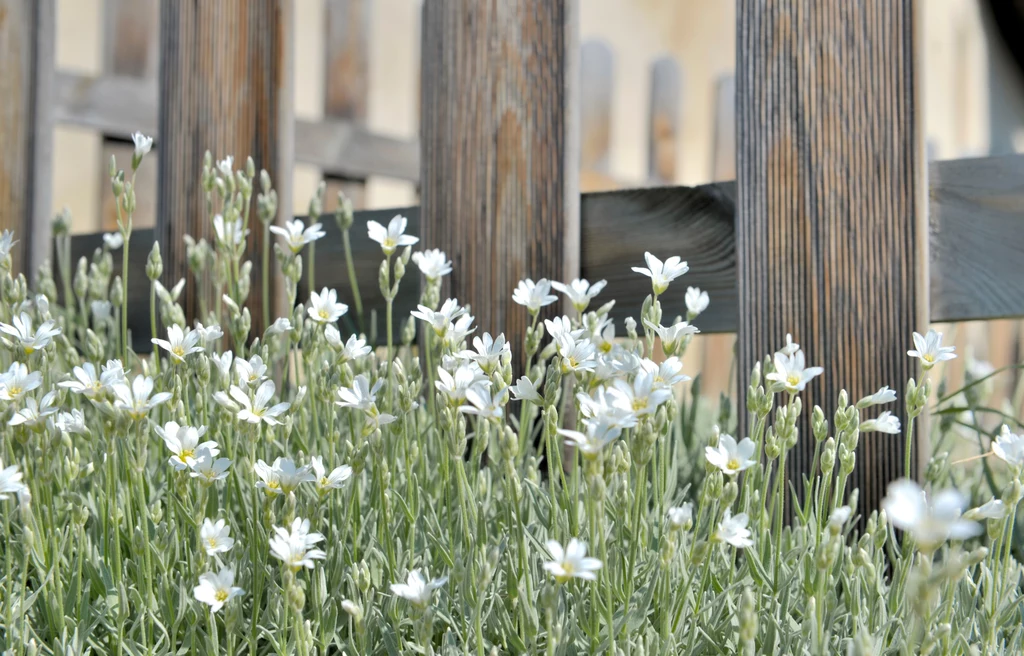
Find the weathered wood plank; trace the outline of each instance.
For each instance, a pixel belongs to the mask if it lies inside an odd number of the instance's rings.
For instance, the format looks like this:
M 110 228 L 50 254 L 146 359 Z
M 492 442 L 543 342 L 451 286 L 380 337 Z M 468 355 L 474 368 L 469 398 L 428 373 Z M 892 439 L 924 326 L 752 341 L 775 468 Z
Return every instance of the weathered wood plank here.
M 666 315 L 685 314 L 684 296 L 686 283 L 709 290 L 713 304 L 695 322 L 705 333 L 736 332 L 738 307 L 735 252 L 735 183 L 729 182 L 693 187 L 648 188 L 581 195 L 581 275 L 591 280 L 608 279 L 610 284 L 601 297 L 618 299 L 612 315 L 619 321 L 628 316 L 638 317 L 642 298 L 650 291 L 649 279 L 632 273 L 630 267 L 641 264 L 644 250 L 681 255 L 692 267 L 681 285 L 673 285 L 661 298 Z M 1010 156 L 939 162 L 930 167 L 930 300 L 932 322 L 952 322 L 1024 316 L 1024 211 L 1024 156 Z M 397 213 L 409 217 L 409 233 L 422 235 L 418 207 L 356 212 L 352 238 L 353 255 L 366 307 L 383 307 L 375 281 L 380 260 L 379 245 L 367 238 L 364 226 L 369 219 L 384 223 Z M 323 221 L 326 236 L 317 243 L 316 284 L 336 288 L 343 299 L 351 298 L 343 261 L 341 237 L 333 220 Z M 143 286 L 129 286 L 129 307 L 139 308 L 131 320 L 137 339 L 142 330 L 148 331 L 148 297 Z M 402 288 L 396 305 L 398 316 L 414 306 L 420 290 L 410 279 Z M 89 256 L 100 243 L 99 235 L 77 235 L 73 240 L 74 258 Z M 152 230 L 139 230 L 133 238 L 131 253 L 147 251 L 152 242 Z M 131 268 L 142 272 L 145 260 L 143 256 Z M 309 297 L 303 278 L 299 299 Z
M 372 8 L 371 0 L 327 0 L 325 7 L 324 115 L 333 119 L 347 120 L 362 127 L 366 121 L 369 83 L 369 47 L 370 21 Z M 337 192 L 342 191 L 352 200 L 354 209 L 362 209 L 365 201 L 365 181 L 328 175 L 325 208 L 330 210 L 336 207 Z
M 738 1 L 737 96 L 737 190 L 736 249 L 739 302 L 738 348 L 741 391 L 754 364 L 783 345 L 788 331 L 804 347 L 809 363 L 824 366 L 825 372 L 808 386 L 807 397 L 831 411 L 842 387 L 856 399 L 885 385 L 901 391 L 918 370 L 906 353 L 912 331 L 928 327 L 926 204 L 922 203 L 926 173 L 917 107 L 913 0 L 795 0 L 784 5 L 742 0 Z M 877 508 L 890 481 L 904 474 L 904 442 L 882 433 L 862 434 L 850 487 L 860 488 L 860 510 Z M 814 444 L 807 413 L 792 455 L 794 477 L 811 470 Z
M 52 139 L 53 127 L 51 105 L 53 86 L 55 15 L 55 0 L 0 0 L 0 230 L 12 229 L 20 242 L 12 252 L 14 269 L 32 277 L 36 269 L 49 255 Z
M 648 133 L 648 179 L 653 184 L 662 185 L 674 183 L 677 165 L 677 152 L 676 145 L 680 107 L 680 75 L 679 66 L 672 57 L 663 57 L 654 62 L 651 71 L 651 88 Z
M 207 148 L 219 159 L 232 155 L 237 167 L 243 167 L 247 157 L 254 157 L 256 171 L 268 170 L 279 197 L 279 222 L 291 216 L 293 99 L 291 83 L 293 6 L 291 0 L 222 0 L 216 3 L 164 2 L 161 6 L 160 104 L 159 192 L 156 231 L 163 249 L 164 279 L 170 284 L 185 276 L 188 270 L 183 236 L 213 240 L 213 231 L 200 181 L 200 166 Z M 254 292 L 248 298 L 254 334 L 262 334 L 263 299 L 256 281 L 261 280 L 263 231 L 253 211 L 248 247 Z M 198 287 L 190 275 L 186 299 L 186 315 L 195 316 L 198 309 Z
M 159 0 L 104 0 L 103 10 L 104 14 L 104 70 L 110 74 L 140 78 L 156 78 L 158 67 L 159 43 L 158 34 Z
M 419 180 L 419 144 L 413 141 L 378 135 L 349 121 L 326 119 L 322 121 L 297 120 L 294 125 L 295 159 L 319 167 L 327 174 L 341 177 L 358 178 L 376 175 L 411 181 Z M 158 137 L 158 117 L 157 88 L 153 82 L 122 76 L 91 77 L 61 71 L 56 76 L 53 108 L 55 121 L 94 129 L 110 137 L 129 141 L 131 133 L 138 130 Z
M 421 189 L 424 244 L 446 250 L 456 267 L 444 289 L 471 305 L 481 331 L 504 330 L 512 345 L 521 345 L 527 324 L 526 311 L 511 303 L 510 295 L 520 278 L 558 278 L 566 275 L 578 250 L 578 214 L 571 210 L 578 201 L 578 178 L 573 174 L 580 155 L 572 146 L 569 124 L 576 112 L 572 91 L 578 26 L 576 1 L 513 0 L 497 3 L 480 3 L 469 0 L 440 0 L 424 4 L 422 40 Z

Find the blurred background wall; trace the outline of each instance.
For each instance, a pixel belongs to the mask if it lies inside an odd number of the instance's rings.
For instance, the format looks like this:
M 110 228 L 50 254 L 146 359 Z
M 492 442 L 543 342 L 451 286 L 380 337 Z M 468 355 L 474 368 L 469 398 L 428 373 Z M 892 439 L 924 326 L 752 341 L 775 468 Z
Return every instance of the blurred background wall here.
M 734 178 L 732 84 L 735 56 L 735 6 L 727 0 L 580 0 L 580 39 L 584 52 L 584 125 L 581 182 L 584 192 L 658 183 L 695 184 Z M 1019 68 L 999 36 L 985 0 L 929 0 L 920 3 L 923 35 L 923 129 L 930 159 L 946 159 L 1024 151 L 1024 85 Z M 419 0 L 370 0 L 368 22 L 365 122 L 371 131 L 415 140 L 419 115 Z M 107 174 L 110 153 L 126 158 L 131 148 L 87 129 L 59 125 L 54 143 L 53 207 L 70 207 L 75 232 L 110 230 L 114 226 Z M 63 70 L 98 76 L 111 66 L 110 32 L 114 27 L 103 0 L 57 0 L 57 66 Z M 295 117 L 314 121 L 325 116 L 325 0 L 295 0 Z M 1023 333 L 1019 321 L 1004 320 L 947 326 L 964 354 L 950 370 L 953 381 L 962 380 L 964 367 L 1000 366 L 1019 361 Z M 733 335 L 700 335 L 688 354 L 688 371 L 703 371 L 703 392 L 712 397 L 730 386 Z M 367 208 L 398 207 L 417 203 L 414 183 L 373 176 L 365 181 L 360 205 Z M 659 61 L 675 72 L 675 90 L 669 116 L 652 116 L 653 66 Z M 140 172 L 138 226 L 152 225 L 157 171 L 153 157 Z M 293 195 L 296 213 L 304 213 L 322 175 L 318 168 L 296 164 Z M 155 25 L 132 36 L 152 43 L 133 74 L 148 76 L 157 74 Z M 1012 373 L 997 380 L 993 401 L 1001 403 L 1013 396 L 1017 378 Z M 132 0 L 151 7 L 164 0 Z

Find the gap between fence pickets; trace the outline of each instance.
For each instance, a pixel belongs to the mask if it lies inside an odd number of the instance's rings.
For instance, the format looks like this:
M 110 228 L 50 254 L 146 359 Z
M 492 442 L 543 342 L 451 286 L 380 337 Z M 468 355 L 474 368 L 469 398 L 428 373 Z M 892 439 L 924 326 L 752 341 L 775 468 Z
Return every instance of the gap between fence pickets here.
M 618 300 L 611 316 L 621 322 L 626 316 L 638 317 L 643 298 L 649 293 L 649 280 L 630 271 L 631 266 L 641 264 L 646 249 L 662 257 L 679 255 L 689 262 L 690 272 L 661 298 L 667 317 L 685 313 L 683 296 L 688 285 L 708 290 L 713 303 L 694 323 L 704 332 L 735 332 L 737 304 L 734 232 L 734 181 L 691 187 L 659 187 L 586 194 L 581 196 L 581 275 L 591 280 L 608 279 L 603 298 Z M 933 162 L 929 173 L 930 273 L 931 318 L 935 323 L 1024 316 L 1024 155 Z M 362 228 L 369 219 L 385 222 L 397 213 L 408 217 L 411 234 L 421 234 L 419 207 L 357 211 L 351 238 L 360 289 L 366 308 L 384 307 L 376 281 L 381 253 Z M 153 238 L 152 230 L 139 230 L 133 235 L 129 266 L 140 274 L 130 278 L 128 306 L 136 344 L 148 344 L 148 286 L 142 273 Z M 340 234 L 331 216 L 322 217 L 327 236 L 317 243 L 316 284 L 338 289 L 341 298 L 349 298 Z M 415 275 L 409 275 L 396 302 L 396 315 L 404 316 L 414 308 L 419 296 Z M 74 257 L 89 256 L 101 245 L 101 235 L 77 235 L 73 240 Z M 298 298 L 309 297 L 303 278 Z

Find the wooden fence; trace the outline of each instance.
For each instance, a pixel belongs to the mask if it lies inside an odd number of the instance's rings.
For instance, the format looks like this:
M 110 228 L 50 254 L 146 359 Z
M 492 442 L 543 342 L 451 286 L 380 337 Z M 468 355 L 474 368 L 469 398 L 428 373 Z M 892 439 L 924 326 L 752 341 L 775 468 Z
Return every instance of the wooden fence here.
M 310 162 L 354 191 L 365 176 L 380 175 L 420 182 L 421 208 L 357 212 L 357 222 L 404 212 L 428 247 L 443 247 L 456 263 L 447 291 L 472 304 L 484 330 L 504 327 L 514 344 L 522 338 L 521 312 L 508 306 L 511 289 L 520 276 L 607 279 L 617 319 L 636 315 L 650 285 L 629 271 L 648 250 L 689 260 L 688 283 L 708 290 L 716 301 L 696 323 L 704 332 L 737 331 L 741 373 L 792 331 L 812 361 L 827 368 L 809 393 L 827 405 L 844 384 L 856 397 L 886 384 L 900 390 L 911 369 L 905 354 L 911 329 L 924 330 L 929 321 L 959 321 L 1024 315 L 1024 158 L 1014 156 L 927 164 L 921 134 L 915 55 L 921 43 L 910 0 L 799 0 L 772 12 L 759 0 L 737 2 L 737 77 L 720 82 L 714 184 L 581 193 L 581 189 L 617 187 L 609 165 L 608 116 L 615 72 L 610 52 L 600 44 L 578 45 L 578 2 L 429 0 L 423 4 L 420 161 L 418 144 L 376 135 L 364 128 L 367 0 L 328 1 L 326 69 L 330 78 L 323 121 L 310 124 L 290 117 L 289 46 L 292 4 L 289 0 L 226 0 L 213 4 L 107 0 L 115 35 L 104 76 L 88 79 L 47 69 L 52 42 L 53 0 L 0 0 L 8 20 L 0 33 L 0 85 L 14 91 L 0 98 L 2 116 L 18 118 L 18 140 L 3 130 L 0 227 L 16 227 L 26 238 L 26 263 L 36 265 L 45 249 L 49 209 L 39 199 L 46 182 L 46 138 L 53 120 L 94 127 L 121 144 L 134 128 L 159 135 L 157 226 L 133 236 L 131 269 L 140 273 L 151 240 L 203 229 L 187 211 L 168 213 L 169 193 L 186 208 L 197 196 L 182 176 L 195 174 L 199 144 L 273 168 L 286 199 L 292 161 Z M 648 177 L 656 185 L 673 181 L 682 79 L 675 61 L 653 62 Z M 902 442 L 868 434 L 861 439 L 857 485 L 867 508 L 877 504 L 902 460 Z M 347 296 L 347 282 L 333 252 L 339 242 L 329 221 L 315 277 Z M 361 280 L 375 281 L 379 255 L 356 230 L 356 261 Z M 160 65 L 147 40 L 137 39 L 138 24 L 155 25 L 161 25 Z M 669 316 L 682 310 L 683 285 L 661 298 Z M 98 235 L 75 238 L 76 255 L 91 253 Z M 149 337 L 142 311 L 132 322 L 137 342 Z M 131 285 L 129 307 L 143 309 L 143 286 Z M 405 285 L 399 311 L 412 305 L 416 290 Z M 180 268 L 182 255 L 173 244 L 163 244 Z M 811 452 L 802 440 L 795 457 L 800 464 Z M 282 201 L 282 221 L 292 205 Z

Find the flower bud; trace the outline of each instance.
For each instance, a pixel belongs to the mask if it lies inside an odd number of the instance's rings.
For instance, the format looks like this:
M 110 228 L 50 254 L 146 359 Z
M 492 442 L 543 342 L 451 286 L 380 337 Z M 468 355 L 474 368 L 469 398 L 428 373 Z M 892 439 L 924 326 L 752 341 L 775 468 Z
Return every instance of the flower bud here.
M 150 281 L 155 281 L 161 277 L 163 270 L 163 265 L 158 241 L 154 241 L 153 246 L 149 254 L 146 267 L 146 274 Z

